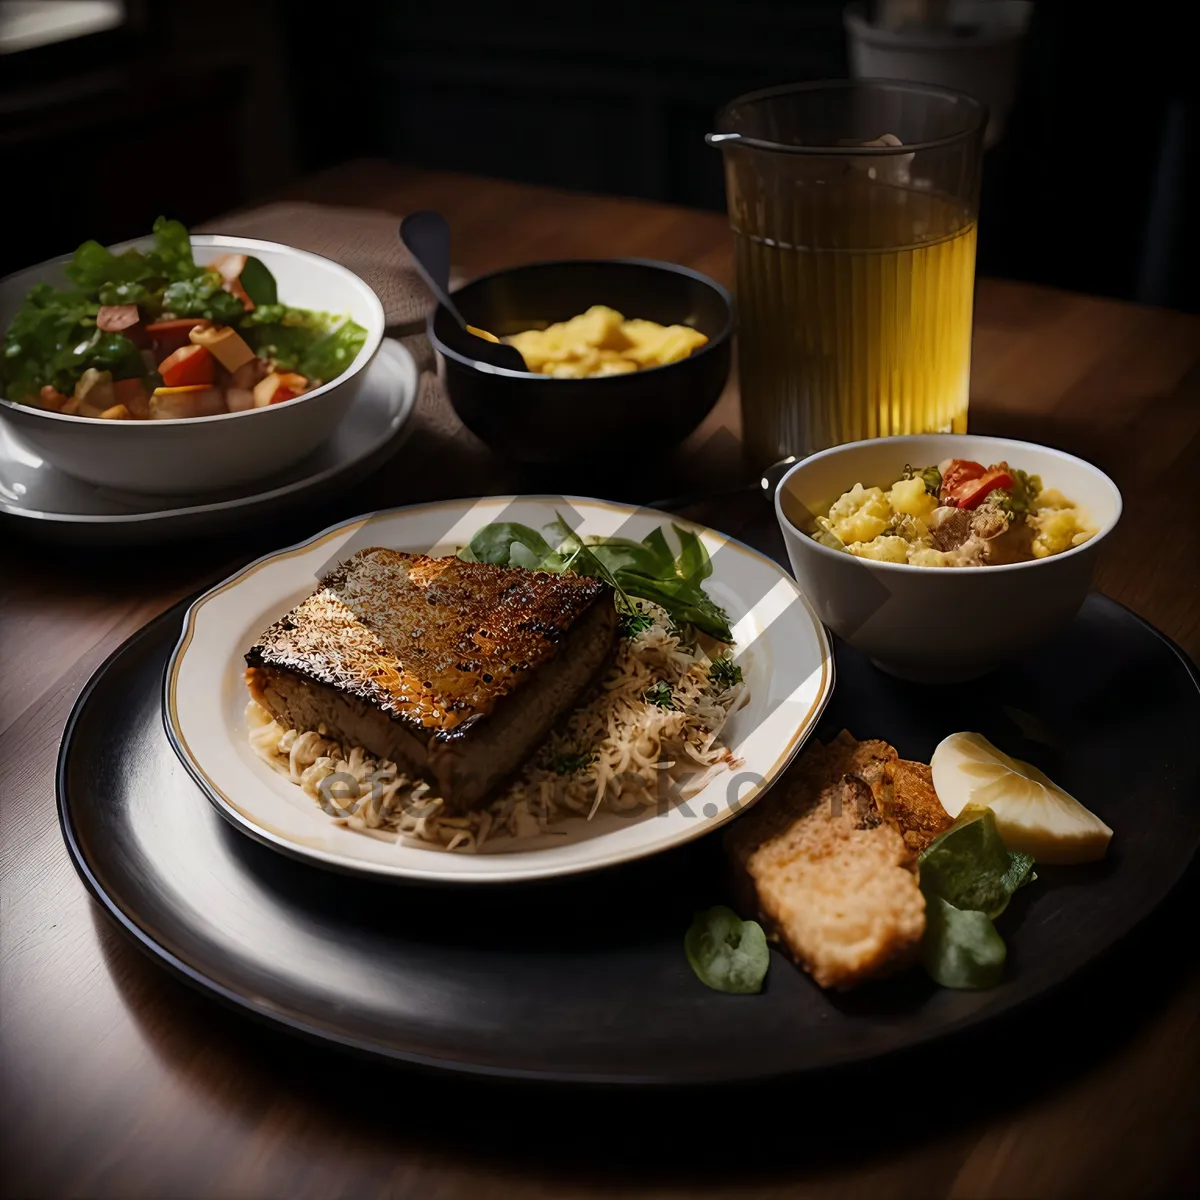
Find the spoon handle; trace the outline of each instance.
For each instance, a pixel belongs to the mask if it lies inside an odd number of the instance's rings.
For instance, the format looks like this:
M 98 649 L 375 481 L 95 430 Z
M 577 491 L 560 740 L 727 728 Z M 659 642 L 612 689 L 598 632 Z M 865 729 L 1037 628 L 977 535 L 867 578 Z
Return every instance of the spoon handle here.
M 449 296 L 450 262 L 450 233 L 448 223 L 440 213 L 430 210 L 422 210 L 410 214 L 402 219 L 399 232 L 401 240 L 412 256 L 414 264 L 433 294 L 455 317 L 465 329 L 465 323 Z

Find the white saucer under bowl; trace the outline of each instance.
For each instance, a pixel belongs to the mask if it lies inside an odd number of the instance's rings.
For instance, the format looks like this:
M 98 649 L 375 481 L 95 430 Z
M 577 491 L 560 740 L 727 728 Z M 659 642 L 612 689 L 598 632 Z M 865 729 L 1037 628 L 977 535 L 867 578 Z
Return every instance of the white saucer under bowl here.
M 398 342 L 385 338 L 366 372 L 363 387 L 328 443 L 301 463 L 270 480 L 267 486 L 198 498 L 133 495 L 94 486 L 68 476 L 39 458 L 0 417 L 0 524 L 41 540 L 96 546 L 140 545 L 192 536 L 211 536 L 253 517 L 261 520 L 320 494 L 330 494 L 354 484 L 396 451 L 410 430 L 417 397 L 418 371 L 411 354 Z

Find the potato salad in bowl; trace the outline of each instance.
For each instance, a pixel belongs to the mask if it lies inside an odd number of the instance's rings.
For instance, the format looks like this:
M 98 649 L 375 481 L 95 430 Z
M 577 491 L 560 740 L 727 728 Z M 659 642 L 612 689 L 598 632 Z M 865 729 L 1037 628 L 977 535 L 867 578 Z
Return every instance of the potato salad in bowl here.
M 948 458 L 933 466 L 906 468 L 887 488 L 856 483 L 833 503 L 825 516 L 818 516 L 812 536 L 825 546 L 871 560 L 931 567 L 965 567 L 1009 564 L 1048 557 L 1082 544 L 1097 532 L 1085 514 L 1056 488 L 1044 488 L 1040 477 L 1001 461 L 987 466 L 972 459 Z

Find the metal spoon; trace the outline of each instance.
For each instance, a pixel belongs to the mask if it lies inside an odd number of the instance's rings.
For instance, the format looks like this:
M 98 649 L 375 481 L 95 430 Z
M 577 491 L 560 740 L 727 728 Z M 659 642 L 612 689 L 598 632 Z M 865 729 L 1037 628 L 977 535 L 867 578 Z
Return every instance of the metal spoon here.
M 493 342 L 474 334 L 449 295 L 450 251 L 450 233 L 448 224 L 442 214 L 429 210 L 423 210 L 405 216 L 399 227 L 399 238 L 412 256 L 416 268 L 439 303 L 449 311 L 465 334 L 458 348 L 481 363 L 513 371 L 528 373 L 524 359 L 516 348 L 506 344 Z

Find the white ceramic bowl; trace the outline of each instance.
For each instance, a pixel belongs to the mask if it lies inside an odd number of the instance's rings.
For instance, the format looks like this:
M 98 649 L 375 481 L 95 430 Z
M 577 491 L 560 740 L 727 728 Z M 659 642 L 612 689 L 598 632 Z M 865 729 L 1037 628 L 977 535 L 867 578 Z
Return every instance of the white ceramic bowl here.
M 1051 638 L 1077 612 L 1087 593 L 1099 548 L 1120 517 L 1122 502 L 1117 486 L 1099 469 L 1072 455 L 1034 444 L 999 438 L 937 434 L 861 441 L 822 451 L 798 463 L 783 477 L 774 501 L 795 578 L 825 624 L 844 640 L 869 655 L 882 670 L 918 682 L 947 682 L 975 677 Z M 885 487 L 900 476 L 906 464 L 934 465 L 951 456 L 987 463 L 1004 460 L 1042 478 L 1044 486 L 1056 488 L 1082 508 L 1099 532 L 1084 544 L 1052 557 L 1010 565 L 973 568 L 930 568 L 861 559 L 819 544 L 802 528 L 810 516 L 825 514 L 832 503 L 855 484 Z
M 383 337 L 385 318 L 380 302 L 371 287 L 349 270 L 325 258 L 279 244 L 247 238 L 194 234 L 191 239 L 195 260 L 202 265 L 230 251 L 257 256 L 274 274 L 282 303 L 351 317 L 367 330 L 366 342 L 351 367 L 335 380 L 290 401 L 240 413 L 188 419 L 141 421 L 106 421 L 54 413 L 0 399 L 0 418 L 41 458 L 74 477 L 119 491 L 149 494 L 199 494 L 239 487 L 261 480 L 294 465 L 327 440 L 352 403 Z M 0 330 L 6 328 L 31 287 L 39 282 L 70 288 L 62 269 L 71 259 L 64 256 L 0 280 Z M 145 250 L 154 243 L 150 237 L 123 244 Z

